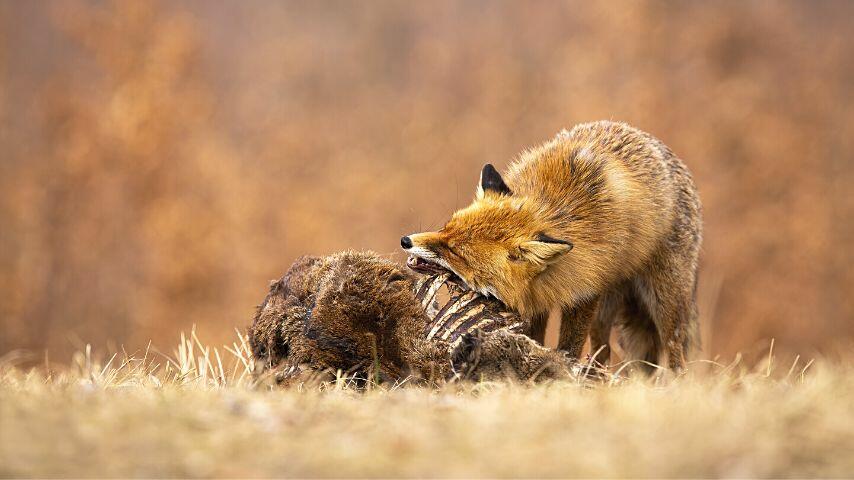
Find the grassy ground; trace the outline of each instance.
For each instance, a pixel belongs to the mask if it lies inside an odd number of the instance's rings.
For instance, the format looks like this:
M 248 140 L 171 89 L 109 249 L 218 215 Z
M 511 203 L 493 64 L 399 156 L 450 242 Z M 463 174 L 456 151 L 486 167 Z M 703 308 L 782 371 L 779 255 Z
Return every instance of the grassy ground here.
M 189 337 L 169 359 L 149 353 L 99 364 L 83 351 L 71 367 L 58 372 L 26 371 L 7 365 L 0 368 L 0 476 L 144 476 L 336 476 L 632 476 L 816 477 L 854 475 L 854 367 L 850 364 L 765 362 L 757 368 L 696 362 L 685 376 L 667 381 L 617 380 L 595 385 L 568 382 L 535 387 L 509 384 L 448 385 L 440 390 L 385 384 L 360 393 L 345 382 L 287 390 L 273 390 L 253 378 L 247 367 L 245 345 L 241 342 L 218 353 Z

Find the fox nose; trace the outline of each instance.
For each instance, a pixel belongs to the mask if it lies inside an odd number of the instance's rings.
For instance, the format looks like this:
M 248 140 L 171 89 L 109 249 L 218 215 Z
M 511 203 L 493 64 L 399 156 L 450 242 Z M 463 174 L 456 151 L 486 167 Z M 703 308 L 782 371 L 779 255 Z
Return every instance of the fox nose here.
M 409 236 L 403 236 L 400 241 L 401 247 L 404 249 L 409 249 L 413 247 L 412 241 Z

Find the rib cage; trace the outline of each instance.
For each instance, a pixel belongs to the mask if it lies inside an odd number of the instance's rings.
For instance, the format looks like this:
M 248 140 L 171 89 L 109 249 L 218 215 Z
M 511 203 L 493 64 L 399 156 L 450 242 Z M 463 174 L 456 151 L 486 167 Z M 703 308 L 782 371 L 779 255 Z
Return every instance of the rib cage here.
M 425 330 L 426 340 L 442 340 L 447 342 L 453 347 L 460 341 L 462 335 L 475 329 L 479 329 L 487 332 L 507 328 L 515 333 L 527 333 L 529 325 L 517 314 L 505 311 L 503 306 L 499 301 L 460 287 L 449 273 L 420 277 L 415 286 L 415 293 L 429 319 Z M 443 285 L 448 289 L 449 299 L 443 305 L 439 305 L 438 294 Z

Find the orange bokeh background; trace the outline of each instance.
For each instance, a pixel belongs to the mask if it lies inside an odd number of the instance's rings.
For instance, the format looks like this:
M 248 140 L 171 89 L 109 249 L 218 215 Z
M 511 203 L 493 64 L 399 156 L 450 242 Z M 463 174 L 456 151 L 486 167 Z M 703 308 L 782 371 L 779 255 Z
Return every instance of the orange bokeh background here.
M 517 152 L 577 123 L 599 119 L 623 120 L 657 135 L 685 160 L 693 172 L 704 202 L 705 231 L 700 296 L 706 356 L 764 349 L 774 337 L 779 348 L 805 354 L 828 351 L 854 336 L 854 262 L 852 258 L 854 159 L 854 43 L 852 2 L 410 2 L 58 2 L 2 2 L 0 11 L 0 352 L 49 349 L 55 359 L 87 343 L 136 350 L 152 344 L 169 350 L 179 331 L 196 324 L 206 340 L 226 341 L 248 323 L 270 280 L 281 275 L 297 255 L 369 248 L 403 261 L 397 242 L 401 234 L 434 227 L 471 199 L 480 167 L 488 161 L 503 169 Z

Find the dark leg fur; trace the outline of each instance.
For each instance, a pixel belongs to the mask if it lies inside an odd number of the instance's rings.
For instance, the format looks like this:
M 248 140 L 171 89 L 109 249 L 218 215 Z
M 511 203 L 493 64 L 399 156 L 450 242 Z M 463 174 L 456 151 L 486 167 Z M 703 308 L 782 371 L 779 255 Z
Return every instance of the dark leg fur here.
M 665 265 L 645 273 L 637 282 L 637 286 L 641 290 L 643 299 L 657 329 L 661 343 L 669 368 L 678 371 L 684 369 L 687 353 L 685 346 L 693 344 L 694 326 L 696 319 L 696 308 L 693 296 L 694 278 L 686 279 L 672 273 L 686 270 L 679 270 L 680 265 Z
M 647 373 L 652 373 L 657 369 L 650 364 L 658 365 L 661 344 L 658 332 L 646 305 L 635 288 L 626 290 L 623 299 L 624 309 L 619 342 L 626 355 L 625 361 L 638 361 L 647 362 L 637 365 L 641 370 Z
M 610 359 L 611 349 L 609 344 L 612 327 L 621 308 L 622 300 L 622 294 L 620 290 L 615 289 L 601 296 L 590 328 L 591 350 L 591 355 L 595 355 L 594 361 L 604 366 L 610 364 Z
M 633 345 L 632 358 L 643 359 L 663 366 L 664 361 L 671 370 L 679 371 L 684 368 L 689 347 L 695 343 L 697 314 L 694 296 L 696 280 L 690 257 L 687 259 L 678 253 L 670 253 L 654 258 L 649 268 L 634 279 L 631 302 L 627 302 L 627 308 L 635 312 L 634 319 L 626 318 L 626 333 L 630 332 L 639 337 L 627 342 Z M 654 342 L 641 336 L 652 334 L 656 337 Z
M 544 344 L 546 329 L 549 316 L 549 312 L 545 312 L 534 316 L 531 321 L 530 337 L 542 345 Z
M 587 300 L 583 301 L 571 307 L 563 307 L 558 348 L 566 351 L 570 358 L 577 359 L 580 357 L 584 343 L 590 330 L 598 301 L 597 298 Z

